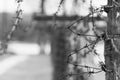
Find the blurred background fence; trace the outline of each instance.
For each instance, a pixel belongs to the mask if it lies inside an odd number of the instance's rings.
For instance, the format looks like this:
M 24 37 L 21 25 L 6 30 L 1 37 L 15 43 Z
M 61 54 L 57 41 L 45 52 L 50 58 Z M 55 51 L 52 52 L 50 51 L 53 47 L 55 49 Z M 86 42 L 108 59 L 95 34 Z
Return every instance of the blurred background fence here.
M 51 61 L 52 61 L 54 70 L 53 75 L 53 80 L 67 80 L 67 77 L 63 78 L 69 71 L 70 65 L 67 64 L 67 55 L 71 53 L 67 53 L 67 51 L 72 50 L 76 47 L 73 45 L 77 44 L 77 47 L 81 48 L 83 46 L 87 43 L 88 43 L 95 39 L 94 38 L 86 37 L 80 37 L 78 41 L 79 41 L 80 44 L 75 43 L 74 40 L 76 39 L 75 35 L 70 32 L 70 31 L 65 29 L 66 27 L 66 25 L 68 25 L 72 22 L 80 17 L 84 17 L 85 16 L 89 13 L 90 9 L 90 0 L 64 0 L 64 3 L 63 3 L 58 11 L 58 14 L 55 15 L 55 12 L 56 13 L 61 0 L 23 0 L 23 4 L 21 5 L 23 10 L 23 17 L 22 21 L 16 31 L 13 33 L 12 40 L 22 41 L 25 42 L 38 43 L 41 47 L 41 54 L 50 54 L 49 52 L 51 52 Z M 1 0 L 0 4 L 3 9 L 1 9 L 0 14 L 0 40 L 4 40 L 9 31 L 11 30 L 13 23 L 15 15 L 16 5 L 14 0 Z M 73 25 L 73 29 L 84 34 L 94 35 L 93 34 L 92 27 L 92 17 L 88 18 L 78 22 L 77 23 Z M 104 31 L 107 25 L 106 21 L 107 21 L 106 15 L 105 11 L 102 16 L 102 18 L 99 14 L 95 14 L 93 18 L 94 18 L 94 23 L 96 27 L 96 29 L 99 34 Z M 88 55 L 84 54 L 85 50 L 80 52 L 82 54 L 77 56 L 79 56 L 79 60 L 78 60 L 80 64 L 86 64 L 94 66 L 98 65 L 97 64 L 97 60 L 95 63 L 95 58 L 97 57 L 91 58 L 95 55 Z M 107 0 L 93 0 L 93 6 L 96 7 L 100 7 L 101 5 L 105 5 L 107 4 Z M 45 52 L 45 45 L 48 44 L 51 46 L 51 51 L 47 52 Z M 80 77 L 81 78 L 76 78 L 73 80 L 82 80 L 87 79 L 89 78 L 84 75 L 78 77 Z M 80 70 L 81 72 L 83 71 L 81 70 Z M 43 50 L 42 48 L 43 46 Z

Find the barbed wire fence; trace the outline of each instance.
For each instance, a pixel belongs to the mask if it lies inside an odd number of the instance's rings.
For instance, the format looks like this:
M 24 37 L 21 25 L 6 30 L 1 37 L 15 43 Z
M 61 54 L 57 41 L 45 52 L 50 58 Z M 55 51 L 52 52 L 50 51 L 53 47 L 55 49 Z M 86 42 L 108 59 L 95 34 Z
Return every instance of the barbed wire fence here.
M 74 40 L 73 40 L 75 44 L 71 45 L 74 49 L 68 51 L 66 52 L 70 54 L 67 57 L 67 62 L 69 65 L 73 65 L 72 70 L 74 70 L 70 72 L 69 70 L 67 74 L 66 75 L 66 76 L 62 76 L 64 77 L 60 79 L 63 80 L 64 80 L 65 77 L 71 77 L 73 78 L 71 79 L 75 80 L 73 79 L 78 80 L 74 78 L 73 77 L 73 76 L 77 76 L 78 74 L 78 76 L 82 75 L 87 74 L 90 76 L 92 74 L 96 74 L 102 72 L 108 73 L 112 73 L 114 71 L 112 70 L 107 68 L 105 62 L 103 61 L 102 60 L 99 55 L 99 54 L 96 50 L 96 48 L 95 48 L 97 44 L 101 41 L 105 42 L 104 43 L 116 38 L 120 38 L 120 34 L 108 34 L 106 29 L 105 31 L 104 31 L 100 34 L 99 35 L 96 29 L 96 27 L 94 23 L 94 15 L 95 13 L 99 15 L 100 17 L 104 11 L 105 12 L 108 13 L 110 9 L 116 7 L 120 7 L 118 2 L 114 1 L 116 0 L 113 1 L 114 5 L 110 6 L 109 5 L 105 5 L 101 7 L 97 8 L 94 8 L 92 5 L 92 0 L 90 2 L 90 9 L 91 7 L 90 11 L 91 10 L 89 14 L 87 16 L 78 18 L 78 19 L 72 22 L 64 28 L 70 31 L 71 32 L 71 36 L 73 36 Z M 85 49 L 89 49 L 88 50 L 85 54 L 87 55 L 88 54 L 93 54 L 97 56 L 100 60 L 99 64 L 99 68 L 97 67 L 86 65 L 82 65 L 77 62 L 78 59 L 75 60 L 77 61 L 75 61 L 71 58 L 75 55 L 77 55 L 77 58 L 79 58 L 78 56 L 80 56 L 77 54 L 81 54 L 81 51 Z M 77 30 L 77 26 L 76 25 L 74 29 L 74 26 L 75 24 L 81 22 L 83 20 L 87 19 L 91 18 L 92 18 L 92 26 L 93 24 L 92 30 L 94 33 L 94 35 L 92 35 L 81 33 Z M 80 44 L 78 38 L 80 38 L 81 37 L 92 37 L 96 39 L 92 41 L 88 44 L 86 44 L 81 48 L 76 47 L 76 43 L 77 45 Z M 64 1 L 65 0 L 61 0 L 61 1 L 59 5 L 58 9 L 55 14 L 56 17 L 57 15 L 60 10 L 60 8 L 62 4 Z M 76 67 L 80 69 L 86 69 L 86 72 L 83 72 L 85 71 L 79 73 L 79 72 L 74 71 Z M 56 26 L 56 23 L 55 24 Z
M 98 53 L 97 52 L 95 48 L 98 42 L 99 43 L 101 41 L 105 42 L 109 42 L 112 39 L 120 37 L 120 34 L 111 34 L 109 35 L 106 30 L 100 34 L 98 34 L 94 23 L 94 14 L 96 13 L 100 15 L 103 13 L 101 12 L 106 12 L 108 13 L 111 8 L 116 7 L 120 7 L 119 5 L 120 4 L 115 1 L 113 1 L 114 3 L 115 4 L 111 6 L 107 5 L 103 6 L 99 8 L 94 8 L 92 5 L 92 0 L 90 1 L 91 11 L 87 16 L 83 17 L 79 17 L 78 19 L 74 21 L 70 24 L 65 27 L 65 29 L 70 31 L 71 33 L 70 37 L 71 35 L 73 38 L 73 42 L 76 44 L 70 45 L 73 47 L 72 50 L 67 51 L 67 53 L 69 53 L 69 55 L 67 55 L 67 58 L 66 63 L 70 65 L 73 65 L 72 69 L 73 71 L 68 71 L 67 75 L 66 73 L 65 75 L 67 76 L 63 76 L 62 75 L 61 80 L 65 80 L 63 79 L 67 77 L 72 77 L 78 75 L 89 74 L 87 75 L 96 74 L 102 72 L 102 71 L 106 73 L 108 73 L 106 72 L 110 73 L 114 72 L 112 70 L 107 68 L 105 63 L 101 60 Z M 77 59 L 74 61 L 75 60 L 71 59 L 74 55 L 78 55 L 77 56 L 78 59 L 80 57 L 78 57 L 82 50 L 85 50 L 83 49 L 88 49 L 88 51 L 84 53 L 87 55 L 88 54 L 93 54 L 97 56 L 100 60 L 99 65 L 100 67 L 99 68 L 92 66 L 86 65 L 82 65 L 78 63 Z M 16 0 L 18 4 L 17 10 L 16 13 L 15 21 L 13 26 L 11 30 L 8 34 L 5 40 L 5 41 L 2 42 L 1 45 L 2 46 L 1 49 L 2 50 L 5 52 L 7 47 L 7 42 L 12 39 L 11 38 L 14 32 L 17 28 L 19 24 L 19 23 L 22 19 L 22 12 L 23 12 L 21 8 L 20 7 L 22 0 Z M 78 23 L 83 20 L 86 19 L 90 19 L 88 18 L 92 18 L 92 26 L 93 24 L 92 30 L 94 33 L 94 35 L 84 34 L 85 33 L 80 33 L 78 29 L 77 31 L 77 26 L 73 27 L 76 23 Z M 96 39 L 90 42 L 91 43 L 86 44 L 81 48 L 77 45 L 81 43 L 79 43 L 79 38 L 82 37 L 92 37 Z M 65 0 L 61 0 L 60 4 L 58 8 L 58 9 L 54 15 L 57 16 L 58 13 L 62 4 L 64 1 Z M 77 72 L 73 70 L 75 70 L 75 68 L 81 69 L 82 68 L 86 69 L 86 72 Z M 56 21 L 55 18 L 54 16 L 54 21 Z M 118 74 L 116 74 L 118 77 L 119 78 Z M 55 25 L 56 27 L 56 22 Z M 72 79 L 74 79 L 73 77 Z

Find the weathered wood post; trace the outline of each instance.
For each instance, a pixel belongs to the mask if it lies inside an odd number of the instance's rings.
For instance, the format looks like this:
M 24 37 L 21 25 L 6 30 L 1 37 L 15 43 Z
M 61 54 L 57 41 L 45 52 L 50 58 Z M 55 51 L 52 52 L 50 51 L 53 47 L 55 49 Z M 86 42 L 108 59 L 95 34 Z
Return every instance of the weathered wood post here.
M 53 64 L 53 70 L 54 68 L 53 75 L 53 80 L 66 80 L 68 79 L 64 76 L 67 74 L 67 66 L 68 68 L 67 64 L 68 66 L 67 61 L 67 55 L 66 51 L 68 48 L 67 33 L 63 27 L 59 27 L 61 28 L 57 28 L 53 31 L 52 38 L 52 45 L 51 43 L 52 47 L 52 53 L 51 51 L 52 57 L 51 55 L 52 59 L 51 57 Z
M 119 53 L 120 49 L 120 39 L 116 38 L 117 39 L 107 39 L 105 42 L 105 55 L 104 53 L 105 57 L 105 62 L 107 70 L 106 73 L 106 80 L 120 80 L 120 51 Z M 108 21 L 107 30 L 107 34 L 110 35 L 119 34 L 120 32 L 118 32 L 118 27 L 116 25 L 117 9 L 117 8 L 116 6 L 112 6 L 114 5 L 113 2 L 113 0 L 108 0 L 108 5 L 109 7 L 111 6 L 108 11 Z M 114 1 L 119 2 L 120 2 L 119 0 L 114 0 Z

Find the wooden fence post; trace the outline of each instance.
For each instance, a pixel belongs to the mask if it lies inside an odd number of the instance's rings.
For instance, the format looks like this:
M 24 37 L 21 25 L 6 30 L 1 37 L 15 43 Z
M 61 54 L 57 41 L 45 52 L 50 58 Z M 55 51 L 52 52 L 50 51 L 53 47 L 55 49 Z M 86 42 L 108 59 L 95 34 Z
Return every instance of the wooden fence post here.
M 52 54 L 51 58 L 53 63 L 53 70 L 54 68 L 53 73 L 53 80 L 67 80 L 66 76 L 65 76 L 67 73 L 68 64 L 67 63 L 67 55 L 66 51 L 68 48 L 67 33 L 67 31 L 66 33 L 63 27 L 59 27 L 61 28 L 55 28 L 57 29 L 53 31 L 52 38 L 52 45 L 51 43 L 52 47 L 52 53 L 50 54 Z
M 120 80 L 120 51 L 119 53 L 120 47 L 120 40 L 119 42 L 120 39 L 116 38 L 117 39 L 107 39 L 105 42 L 105 55 L 104 53 L 105 57 L 105 62 L 107 71 L 106 72 L 106 80 Z M 108 14 L 108 19 L 107 34 L 110 35 L 119 34 L 118 31 L 118 27 L 116 25 L 117 9 L 115 6 L 113 6 L 113 1 L 114 0 L 108 0 L 108 6 L 112 6 L 114 7 L 110 8 L 109 7 Z

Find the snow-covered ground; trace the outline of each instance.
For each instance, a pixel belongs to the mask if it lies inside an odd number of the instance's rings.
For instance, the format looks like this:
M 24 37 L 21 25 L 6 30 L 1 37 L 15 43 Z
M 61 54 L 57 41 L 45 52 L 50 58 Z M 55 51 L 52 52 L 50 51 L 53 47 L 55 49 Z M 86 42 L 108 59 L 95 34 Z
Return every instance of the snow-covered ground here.
M 28 55 L 39 55 L 41 52 L 41 46 L 44 51 L 46 55 L 49 55 L 50 51 L 49 53 L 50 49 L 50 45 L 48 44 L 44 44 L 46 45 L 42 46 L 36 43 L 24 42 L 16 41 L 12 41 L 8 43 L 7 53 L 9 54 L 10 53 L 17 54 L 15 55 L 9 56 L 6 58 L 0 61 L 0 76 L 4 75 L 5 73 L 9 72 L 9 70 L 13 69 L 15 66 L 28 60 L 31 59 L 31 56 Z M 43 56 L 44 58 L 45 54 L 44 57 L 42 54 L 41 57 Z M 33 56 L 36 57 L 38 56 Z
M 11 56 L 1 61 L 0 62 L 0 77 L 2 75 L 15 66 L 20 63 L 28 59 L 29 57 L 30 56 L 25 56 L 17 55 L 13 55 L 15 56 Z
M 41 52 L 45 52 L 44 53 L 44 54 L 49 55 L 51 51 L 51 47 L 49 43 L 45 43 L 47 44 L 40 45 L 36 43 L 25 42 L 15 41 L 11 41 L 13 42 L 9 42 L 8 45 L 7 52 L 10 53 L 24 55 L 37 55 L 41 54 Z M 43 53 L 42 53 L 42 54 L 43 54 Z
M 12 42 L 9 42 L 8 45 L 7 52 L 10 53 L 18 54 L 25 55 L 29 55 L 27 54 L 32 55 L 36 55 L 40 53 L 40 46 L 36 43 L 31 43 L 25 42 L 16 41 Z

